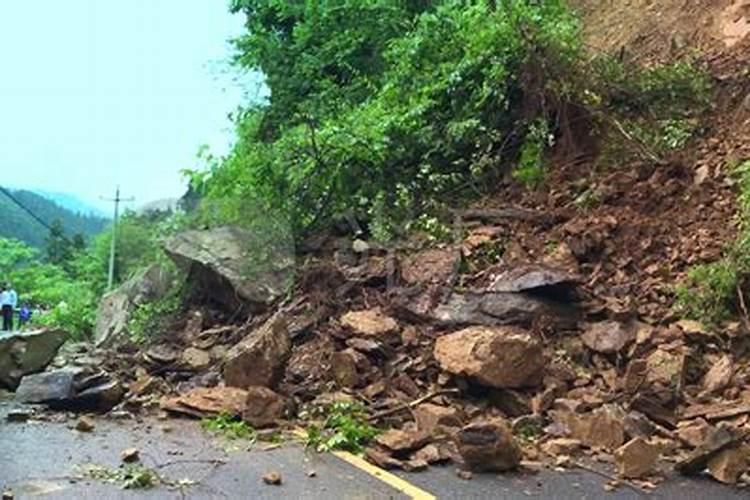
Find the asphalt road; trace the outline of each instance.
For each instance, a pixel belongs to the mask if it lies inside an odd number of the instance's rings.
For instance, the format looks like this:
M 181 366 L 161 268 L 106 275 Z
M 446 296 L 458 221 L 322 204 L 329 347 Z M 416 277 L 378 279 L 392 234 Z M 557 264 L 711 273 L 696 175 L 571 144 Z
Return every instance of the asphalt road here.
M 264 451 L 265 444 L 259 443 L 251 447 L 240 441 L 227 441 L 206 435 L 195 422 L 179 420 L 165 422 L 172 430 L 165 433 L 164 422 L 149 420 L 140 422 L 98 419 L 93 433 L 82 433 L 72 429 L 75 419 L 60 423 L 43 422 L 7 423 L 5 417 L 10 405 L 0 403 L 0 488 L 11 489 L 16 499 L 35 498 L 113 499 L 126 498 L 254 499 L 277 498 L 321 499 L 389 499 L 410 498 L 399 489 L 398 477 L 355 466 L 334 455 L 313 453 L 294 443 L 286 443 L 277 448 Z M 750 498 L 750 492 L 725 487 L 710 481 L 677 479 L 668 482 L 649 495 L 623 487 L 611 493 L 603 489 L 606 479 L 588 472 L 557 473 L 544 471 L 537 474 L 509 475 L 476 475 L 469 481 L 457 478 L 454 467 L 432 467 L 426 472 L 397 475 L 414 488 L 406 492 L 421 498 L 480 499 L 597 499 L 673 498 L 682 500 L 711 498 L 742 499 Z M 120 452 L 133 447 L 139 450 L 142 464 L 158 473 L 167 483 L 150 490 L 124 490 L 119 486 L 85 476 L 82 472 L 87 465 L 102 466 L 114 471 L 120 464 Z M 265 485 L 261 478 L 270 471 L 279 471 L 284 483 L 279 486 Z

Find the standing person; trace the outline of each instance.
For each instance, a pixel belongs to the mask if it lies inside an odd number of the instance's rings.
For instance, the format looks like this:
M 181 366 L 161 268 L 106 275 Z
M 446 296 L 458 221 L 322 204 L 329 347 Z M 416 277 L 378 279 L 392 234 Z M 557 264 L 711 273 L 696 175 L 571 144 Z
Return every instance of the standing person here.
M 8 331 L 12 330 L 13 314 L 13 307 L 11 304 L 11 294 L 10 294 L 7 286 L 3 284 L 0 294 L 0 309 L 2 313 L 3 324 L 2 327 L 3 331 Z
M 10 330 L 14 329 L 13 328 L 13 317 L 17 308 L 18 302 L 18 296 L 16 292 L 10 283 L 7 284 L 9 298 L 9 302 L 11 307 L 10 320 Z
M 19 311 L 19 329 L 23 329 L 30 321 L 32 316 L 32 311 L 28 303 L 25 301 Z

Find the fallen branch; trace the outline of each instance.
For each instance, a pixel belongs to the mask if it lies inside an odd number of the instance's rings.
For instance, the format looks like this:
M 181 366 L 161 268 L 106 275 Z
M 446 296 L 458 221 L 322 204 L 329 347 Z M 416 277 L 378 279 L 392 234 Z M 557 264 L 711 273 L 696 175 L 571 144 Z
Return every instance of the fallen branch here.
M 176 460 L 163 463 L 159 464 L 153 466 L 154 469 L 161 469 L 177 465 L 192 464 L 201 464 L 217 466 L 224 465 L 228 462 L 222 459 L 186 459 L 184 460 Z
M 411 410 L 424 403 L 436 397 L 446 395 L 455 395 L 460 393 L 459 389 L 445 389 L 443 390 L 435 391 L 419 398 L 409 403 L 399 406 L 374 414 L 367 419 L 370 421 L 375 421 L 394 414 L 404 411 Z

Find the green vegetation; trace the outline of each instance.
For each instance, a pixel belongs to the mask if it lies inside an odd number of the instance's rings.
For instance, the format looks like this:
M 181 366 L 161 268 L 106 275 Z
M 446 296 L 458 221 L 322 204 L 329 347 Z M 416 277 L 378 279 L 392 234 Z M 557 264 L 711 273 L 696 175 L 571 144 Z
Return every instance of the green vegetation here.
M 275 213 L 290 226 L 296 238 L 330 224 L 344 213 L 355 217 L 376 239 L 389 240 L 429 224 L 427 233 L 438 239 L 444 236 L 439 219 L 446 205 L 460 204 L 491 191 L 508 176 L 531 188 L 540 186 L 548 174 L 548 155 L 554 147 L 574 143 L 581 128 L 608 139 L 611 158 L 623 158 L 620 150 L 656 154 L 685 145 L 698 126 L 694 118 L 709 101 L 710 82 L 701 71 L 686 63 L 646 69 L 636 68 L 608 56 L 590 60 L 581 46 L 579 21 L 562 0 L 485 2 L 453 0 L 408 2 L 362 0 L 347 2 L 232 0 L 231 10 L 247 14 L 247 33 L 235 41 L 237 66 L 262 70 L 272 93 L 269 101 L 244 107 L 236 116 L 237 143 L 225 159 L 203 154 L 208 168 L 190 173 L 195 190 L 203 195 L 203 216 L 210 223 L 224 222 L 245 223 L 255 213 Z
M 115 469 L 103 466 L 89 466 L 84 469 L 84 475 L 93 479 L 104 482 L 118 485 L 124 489 L 150 489 L 155 487 L 162 483 L 160 476 L 153 470 L 139 464 L 127 464 Z
M 750 275 L 750 159 L 734 166 L 734 173 L 738 186 L 738 195 L 740 230 L 738 239 L 727 252 L 726 256 L 720 261 L 696 266 L 689 271 L 686 280 L 676 287 L 676 308 L 684 317 L 710 324 L 715 324 L 741 312 L 742 304 Z
M 248 440 L 254 442 L 257 438 L 257 432 L 251 426 L 229 414 L 223 414 L 210 418 L 204 418 L 201 422 L 201 427 L 205 430 L 221 436 L 225 438 L 234 440 L 239 439 Z
M 324 419 L 322 424 L 312 424 L 307 427 L 306 445 L 320 452 L 324 452 L 336 450 L 342 450 L 354 453 L 361 453 L 366 445 L 379 434 L 380 430 L 370 425 L 367 420 L 367 416 L 364 408 L 360 403 L 338 402 L 325 409 L 320 416 Z
M 106 291 L 111 237 L 111 232 L 101 233 L 87 246 L 80 241 L 66 237 L 64 227 L 55 223 L 46 239 L 48 244 L 42 251 L 14 239 L 0 239 L 0 274 L 3 280 L 10 281 L 18 293 L 20 303 L 27 303 L 42 313 L 33 318 L 34 323 L 62 328 L 75 339 L 81 339 L 91 334 L 96 318 L 96 311 L 99 300 Z M 148 265 L 158 261 L 166 265 L 169 261 L 161 249 L 161 241 L 186 225 L 182 216 L 159 218 L 131 214 L 124 215 L 118 227 L 118 249 L 115 284 L 123 282 Z M 157 331 L 165 319 L 181 305 L 182 291 L 178 289 L 161 301 L 144 305 L 136 313 L 132 323 L 134 338 L 143 340 L 148 332 Z

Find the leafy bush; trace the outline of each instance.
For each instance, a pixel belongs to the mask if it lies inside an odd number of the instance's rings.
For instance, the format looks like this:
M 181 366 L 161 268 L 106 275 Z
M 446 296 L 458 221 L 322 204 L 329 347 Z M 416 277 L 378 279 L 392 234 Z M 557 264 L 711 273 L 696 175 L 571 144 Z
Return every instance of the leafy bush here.
M 307 429 L 306 445 L 320 452 L 324 452 L 336 450 L 342 450 L 354 453 L 361 453 L 366 445 L 381 432 L 369 424 L 363 406 L 357 403 L 337 402 L 330 406 L 324 413 L 325 419 L 322 426 L 311 424 Z
M 679 312 L 689 318 L 708 323 L 716 323 L 729 318 L 738 311 L 739 293 L 744 294 L 750 275 L 750 160 L 739 163 L 733 170 L 738 185 L 738 195 L 740 226 L 740 233 L 737 240 L 729 250 L 726 257 L 717 262 L 695 266 L 688 273 L 687 279 L 676 287 L 676 307 Z
M 232 440 L 241 439 L 253 441 L 257 439 L 257 431 L 243 421 L 239 420 L 231 415 L 224 413 L 215 417 L 209 418 L 205 418 L 201 420 L 201 427 L 205 430 Z
M 133 311 L 128 324 L 128 330 L 130 334 L 131 340 L 137 343 L 142 343 L 160 333 L 170 322 L 180 310 L 183 304 L 183 290 L 180 288 L 173 288 L 166 296 L 154 301 L 141 304 Z

